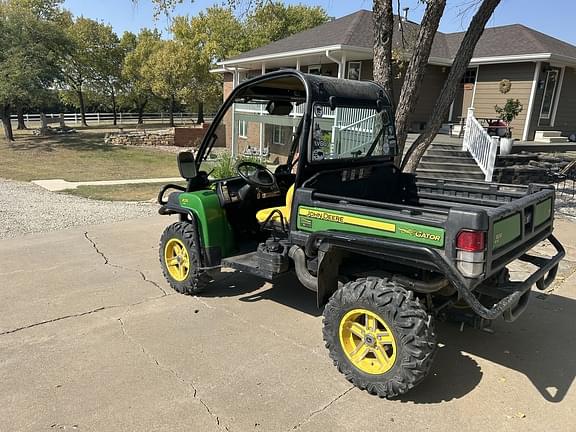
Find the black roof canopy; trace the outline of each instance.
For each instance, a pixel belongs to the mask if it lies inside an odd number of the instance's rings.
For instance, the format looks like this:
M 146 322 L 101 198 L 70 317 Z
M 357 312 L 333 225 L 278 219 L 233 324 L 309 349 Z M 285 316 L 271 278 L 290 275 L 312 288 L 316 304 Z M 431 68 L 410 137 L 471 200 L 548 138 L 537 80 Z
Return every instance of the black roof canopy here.
M 375 106 L 379 103 L 384 106 L 391 107 L 391 100 L 382 87 L 375 82 L 341 79 L 303 73 L 295 70 L 287 69 L 269 73 L 244 82 L 237 87 L 231 95 L 234 99 L 264 97 L 305 101 L 306 100 L 329 104 L 332 98 L 340 104 L 351 105 Z

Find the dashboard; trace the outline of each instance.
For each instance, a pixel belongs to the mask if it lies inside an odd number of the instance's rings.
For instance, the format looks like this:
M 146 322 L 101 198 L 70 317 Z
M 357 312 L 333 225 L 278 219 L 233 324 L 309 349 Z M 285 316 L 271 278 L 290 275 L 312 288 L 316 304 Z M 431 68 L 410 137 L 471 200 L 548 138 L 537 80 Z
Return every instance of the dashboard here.
M 223 180 L 216 184 L 216 191 L 222 207 L 242 202 L 250 195 L 254 194 L 254 198 L 258 200 L 277 197 L 281 195 L 279 188 L 269 191 L 256 190 L 242 179 L 240 177 Z

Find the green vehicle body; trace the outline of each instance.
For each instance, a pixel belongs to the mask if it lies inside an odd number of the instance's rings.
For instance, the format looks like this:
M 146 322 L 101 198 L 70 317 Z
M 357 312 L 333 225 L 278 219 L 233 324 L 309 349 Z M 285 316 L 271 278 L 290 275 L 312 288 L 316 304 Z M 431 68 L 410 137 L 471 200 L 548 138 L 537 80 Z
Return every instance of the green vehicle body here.
M 216 247 L 220 248 L 223 257 L 229 256 L 235 251 L 236 247 L 234 242 L 231 228 L 224 211 L 221 206 L 217 196 L 213 190 L 208 189 L 192 192 L 187 192 L 178 195 L 179 204 L 184 209 L 190 210 L 194 215 L 197 221 L 200 235 L 200 240 L 204 248 L 208 249 Z
M 512 322 L 526 310 L 532 286 L 544 290 L 553 282 L 565 252 L 553 234 L 555 189 L 546 185 L 502 185 L 491 183 L 425 178 L 400 171 L 394 164 L 396 141 L 393 105 L 382 88 L 375 83 L 344 80 L 305 74 L 293 70 L 274 72 L 240 83 L 221 107 L 195 155 L 185 151 L 178 155 L 180 173 L 188 182 L 186 187 L 166 184 L 159 194 L 160 213 L 180 217 L 161 234 L 159 257 L 165 277 L 175 291 L 194 296 L 211 287 L 214 275 L 224 267 L 244 272 L 272 282 L 292 271 L 304 287 L 314 292 L 318 307 L 323 308 L 323 338 L 335 365 L 353 384 L 381 397 L 395 397 L 418 385 L 430 370 L 437 344 L 433 323 L 435 319 L 455 320 L 482 328 L 498 317 Z M 233 121 L 260 122 L 260 140 L 266 136 L 265 126 L 292 127 L 292 142 L 287 159 L 272 172 L 261 164 L 245 160 L 237 165 L 237 176 L 213 180 L 200 166 L 208 157 L 222 130 L 228 127 L 225 119 L 235 103 L 242 104 Z M 536 269 L 522 281 L 512 281 L 509 276 L 508 264 L 518 260 L 532 264 Z M 552 258 L 529 254 L 531 248 L 546 240 L 557 250 Z M 301 295 L 291 283 L 291 295 Z M 167 189 L 177 189 L 164 199 Z
M 429 293 L 444 285 L 483 319 L 492 320 L 504 314 L 512 321 L 524 310 L 531 286 L 546 287 L 553 281 L 564 251 L 553 235 L 554 188 L 544 185 L 512 186 L 486 183 L 427 179 L 403 173 L 396 168 L 391 157 L 314 160 L 317 151 L 328 151 L 329 145 L 316 146 L 314 139 L 327 140 L 328 132 L 317 134 L 312 130 L 316 110 L 323 125 L 328 121 L 317 107 L 357 106 L 363 109 L 376 109 L 387 116 L 388 124 L 383 124 L 390 143 L 395 144 L 392 106 L 377 84 L 363 82 L 353 83 L 291 71 L 279 71 L 241 83 L 223 105 L 206 135 L 193 162 L 193 175 L 184 177 L 190 181 L 185 191 L 173 193 L 165 202 L 162 189 L 159 199 L 162 214 L 180 214 L 182 219 L 194 224 L 197 231 L 196 243 L 203 270 L 230 266 L 271 280 L 284 271 L 295 271 L 302 283 L 317 293 L 318 305 L 322 306 L 338 286 L 337 275 L 349 261 L 375 260 L 379 271 L 400 279 L 418 294 Z M 237 226 L 247 214 L 230 212 L 239 204 L 223 197 L 223 185 L 237 183 L 239 178 L 210 181 L 200 166 L 211 152 L 219 125 L 237 97 L 246 103 L 252 96 L 251 89 L 276 79 L 284 85 L 287 80 L 301 81 L 306 92 L 292 93 L 304 107 L 298 139 L 293 142 L 288 164 L 297 170 L 290 182 L 295 192 L 291 201 L 291 215 L 282 237 L 283 256 L 267 259 L 285 262 L 276 269 L 262 270 L 267 265 L 253 260 L 258 244 L 239 236 Z M 506 266 L 516 258 L 537 264 L 538 270 L 519 284 L 508 282 Z M 473 258 L 458 245 L 459 235 L 468 232 L 481 233 L 483 251 Z M 559 252 L 549 260 L 539 260 L 526 253 L 537 243 L 548 239 Z M 495 299 L 493 305 L 486 305 L 479 299 L 487 293 Z M 481 261 L 482 270 L 467 274 L 464 269 L 473 267 Z M 275 204 L 286 201 L 286 184 Z M 273 121 L 284 127 L 290 124 L 287 117 Z M 265 233 L 256 235 L 261 246 L 266 242 Z M 370 195 L 380 194 L 385 198 L 373 199 Z M 256 207 L 247 219 L 254 218 Z

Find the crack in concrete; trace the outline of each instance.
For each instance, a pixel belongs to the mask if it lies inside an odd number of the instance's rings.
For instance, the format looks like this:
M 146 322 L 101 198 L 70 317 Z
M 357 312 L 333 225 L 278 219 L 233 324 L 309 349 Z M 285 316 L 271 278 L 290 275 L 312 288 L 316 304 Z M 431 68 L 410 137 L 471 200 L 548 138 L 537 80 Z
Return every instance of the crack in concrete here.
M 35 323 L 25 326 L 10 330 L 0 333 L 0 336 L 11 334 L 19 331 L 24 330 L 51 323 L 67 319 L 80 317 L 88 315 L 108 309 L 110 307 L 100 307 L 89 311 L 73 314 L 67 315 L 60 317 Z
M 229 432 L 229 428 L 221 423 L 219 417 L 198 394 L 198 389 L 193 383 L 186 380 L 175 370 L 167 366 L 160 363 L 142 344 L 138 342 L 131 336 L 130 336 L 126 330 L 125 324 L 122 318 L 118 318 L 123 335 L 134 345 L 160 369 L 172 375 L 179 382 L 187 387 L 191 393 L 193 398 L 197 400 L 205 409 L 209 415 L 213 417 L 220 428 Z
M 135 272 L 138 273 L 144 282 L 151 284 L 161 291 L 164 296 L 168 295 L 165 289 L 156 282 L 154 280 L 148 279 L 146 275 L 140 270 L 122 266 L 110 262 L 110 260 L 98 247 L 96 243 L 88 234 L 88 232 L 84 232 L 84 236 L 92 246 L 96 253 L 100 255 L 104 261 L 104 265 L 107 265 L 125 271 Z
M 77 318 L 108 310 L 120 308 L 130 308 L 136 306 L 156 300 L 161 299 L 167 296 L 171 296 L 175 294 L 169 294 L 165 296 L 164 295 L 160 296 L 152 297 L 133 303 L 129 304 L 119 304 L 104 306 L 84 312 L 80 312 L 75 314 L 71 314 L 47 320 L 42 321 L 17 328 L 5 331 L 0 333 L 0 336 L 7 335 L 18 332 L 24 330 L 51 323 L 56 322 L 63 320 Z
M 305 424 L 309 422 L 311 419 L 320 414 L 326 410 L 335 403 L 355 388 L 355 386 L 352 386 L 331 400 L 321 408 L 311 412 L 306 419 L 305 419 L 293 427 L 291 430 L 296 430 L 300 428 Z

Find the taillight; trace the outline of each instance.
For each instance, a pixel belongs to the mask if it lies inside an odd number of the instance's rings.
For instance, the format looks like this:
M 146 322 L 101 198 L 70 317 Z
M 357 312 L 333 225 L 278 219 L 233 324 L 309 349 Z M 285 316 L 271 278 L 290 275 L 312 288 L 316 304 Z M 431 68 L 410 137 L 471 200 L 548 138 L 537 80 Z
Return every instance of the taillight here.
M 482 231 L 475 231 L 463 230 L 458 233 L 456 241 L 456 245 L 457 249 L 466 251 L 470 252 L 474 252 L 483 251 L 485 248 L 485 233 Z
M 457 257 L 456 255 L 457 266 L 461 273 L 466 277 L 478 277 L 484 272 L 485 262 L 485 232 L 481 231 L 465 230 L 461 230 L 456 237 L 456 241 Z

